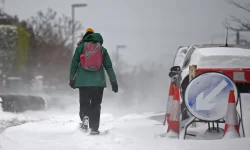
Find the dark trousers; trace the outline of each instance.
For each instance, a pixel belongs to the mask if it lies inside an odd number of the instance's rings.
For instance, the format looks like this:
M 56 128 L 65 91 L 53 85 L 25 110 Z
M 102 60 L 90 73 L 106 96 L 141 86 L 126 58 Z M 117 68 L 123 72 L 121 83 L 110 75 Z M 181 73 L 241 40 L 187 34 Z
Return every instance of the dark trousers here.
M 93 129 L 97 130 L 99 127 L 100 120 L 101 106 L 103 95 L 104 88 L 102 87 L 81 87 L 83 88 L 79 88 L 80 110 L 79 115 L 81 120 L 83 120 L 84 117 L 87 116 L 89 117 L 89 126 L 92 130 Z

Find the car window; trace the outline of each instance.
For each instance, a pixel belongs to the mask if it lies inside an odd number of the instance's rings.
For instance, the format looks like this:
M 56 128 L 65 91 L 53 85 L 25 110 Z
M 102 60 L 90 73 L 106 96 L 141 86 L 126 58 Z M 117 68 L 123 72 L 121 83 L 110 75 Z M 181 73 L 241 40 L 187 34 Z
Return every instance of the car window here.
M 183 64 L 182 69 L 184 69 L 189 66 L 190 60 L 194 50 L 195 50 L 195 48 L 193 45 L 188 51 Z
M 184 69 L 189 65 L 190 59 L 189 59 L 185 60 L 185 62 L 183 64 L 182 69 Z
M 183 48 L 179 48 L 176 53 L 174 58 L 173 65 L 174 66 L 182 66 L 187 52 L 188 47 L 181 47 Z
M 187 49 L 182 49 L 180 53 L 182 53 L 186 54 L 187 53 Z

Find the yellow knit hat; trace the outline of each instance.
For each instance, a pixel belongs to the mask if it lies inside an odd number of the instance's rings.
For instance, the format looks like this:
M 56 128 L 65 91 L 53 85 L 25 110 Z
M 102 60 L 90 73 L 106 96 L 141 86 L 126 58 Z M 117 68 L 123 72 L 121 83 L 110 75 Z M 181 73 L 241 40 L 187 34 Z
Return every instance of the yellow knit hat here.
M 86 30 L 86 34 L 87 32 L 91 32 L 94 33 L 94 30 L 91 28 L 87 28 Z

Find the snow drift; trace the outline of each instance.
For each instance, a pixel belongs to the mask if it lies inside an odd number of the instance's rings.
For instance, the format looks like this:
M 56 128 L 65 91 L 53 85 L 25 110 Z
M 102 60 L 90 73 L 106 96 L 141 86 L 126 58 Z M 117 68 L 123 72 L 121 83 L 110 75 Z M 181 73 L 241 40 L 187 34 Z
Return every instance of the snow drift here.
M 200 150 L 201 148 L 204 150 L 235 150 L 239 148 L 242 150 L 248 150 L 250 145 L 249 141 L 250 139 L 250 129 L 249 131 L 250 122 L 248 118 L 250 117 L 250 101 L 249 103 L 250 95 L 248 94 L 241 95 L 244 99 L 243 105 L 244 109 L 244 120 L 246 131 L 248 138 L 244 138 L 227 140 L 204 140 L 207 138 L 203 134 L 207 127 L 206 123 L 195 129 L 200 139 L 201 140 L 183 140 L 173 139 L 161 136 L 167 131 L 167 126 L 163 126 L 162 123 L 163 118 L 159 118 L 159 120 L 148 119 L 154 116 L 159 116 L 159 114 L 150 113 L 138 114 L 130 114 L 120 117 L 116 117 L 111 114 L 105 113 L 101 114 L 101 119 L 100 132 L 108 130 L 108 134 L 94 136 L 90 136 L 82 132 L 78 129 L 79 123 L 79 118 L 77 114 L 77 110 L 73 111 L 69 111 L 59 112 L 55 110 L 50 110 L 47 112 L 34 112 L 33 115 L 30 111 L 18 116 L 11 114 L 15 117 L 24 119 L 25 115 L 27 120 L 33 121 L 6 129 L 0 137 L 0 145 L 2 150 L 42 150 L 46 149 L 61 150 L 70 150 L 68 149 L 81 150 L 89 149 L 94 150 L 150 150 L 154 149 L 161 150 Z M 6 119 L 12 116 L 4 115 Z
M 138 114 L 131 114 L 123 116 L 115 116 L 117 112 L 107 113 L 112 111 L 112 107 L 105 107 L 105 103 L 104 103 L 101 118 L 100 132 L 108 130 L 108 134 L 96 136 L 90 136 L 80 131 L 78 127 L 80 121 L 78 115 L 78 106 L 71 108 L 63 108 L 63 111 L 59 110 L 47 110 L 43 112 L 27 112 L 20 114 L 1 113 L 0 117 L 4 120 L 10 121 L 8 125 L 2 125 L 2 127 L 9 127 L 0 135 L 0 150 L 45 150 L 49 149 L 58 150 L 67 150 L 71 149 L 78 150 L 134 150 L 150 150 L 154 149 L 159 150 L 233 150 L 239 149 L 244 150 L 248 150 L 250 146 L 250 119 L 250 95 L 244 94 L 243 110 L 245 130 L 247 138 L 242 138 L 227 140 L 205 140 L 204 131 L 208 128 L 206 124 L 201 125 L 197 128 L 192 129 L 197 134 L 200 139 L 198 140 L 184 140 L 172 139 L 162 136 L 167 130 L 167 126 L 162 126 L 163 117 L 154 117 L 159 119 L 153 120 L 151 116 L 159 116 L 159 114 L 150 113 Z M 220 48 L 216 49 L 204 48 L 195 51 L 190 64 L 200 62 L 197 66 L 218 67 L 226 66 L 229 67 L 236 67 L 241 65 L 250 66 L 249 60 L 250 50 L 237 48 Z M 127 107 L 118 107 L 118 111 L 123 111 Z M 227 60 L 229 62 L 221 62 Z M 17 121 L 12 122 L 13 119 Z

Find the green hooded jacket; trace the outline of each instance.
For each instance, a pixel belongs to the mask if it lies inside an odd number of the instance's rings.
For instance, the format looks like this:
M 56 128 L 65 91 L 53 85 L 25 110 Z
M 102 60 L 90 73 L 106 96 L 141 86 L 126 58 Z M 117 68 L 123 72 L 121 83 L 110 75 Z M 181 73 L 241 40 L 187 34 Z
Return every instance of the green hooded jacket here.
M 106 82 L 104 70 L 105 69 L 109 77 L 110 81 L 110 82 L 115 81 L 116 81 L 116 77 L 115 73 L 113 69 L 112 63 L 109 55 L 106 49 L 102 46 L 103 56 L 103 67 L 99 70 L 95 72 L 89 71 L 82 69 L 81 64 L 78 69 L 78 67 L 80 60 L 80 54 L 82 54 L 82 50 L 84 49 L 84 42 L 96 41 L 97 42 L 103 43 L 103 39 L 100 33 L 93 33 L 84 38 L 82 43 L 76 48 L 72 61 L 70 71 L 70 80 L 73 80 L 75 73 L 76 75 L 76 79 L 75 86 L 76 88 L 88 86 L 93 86 L 106 87 Z

